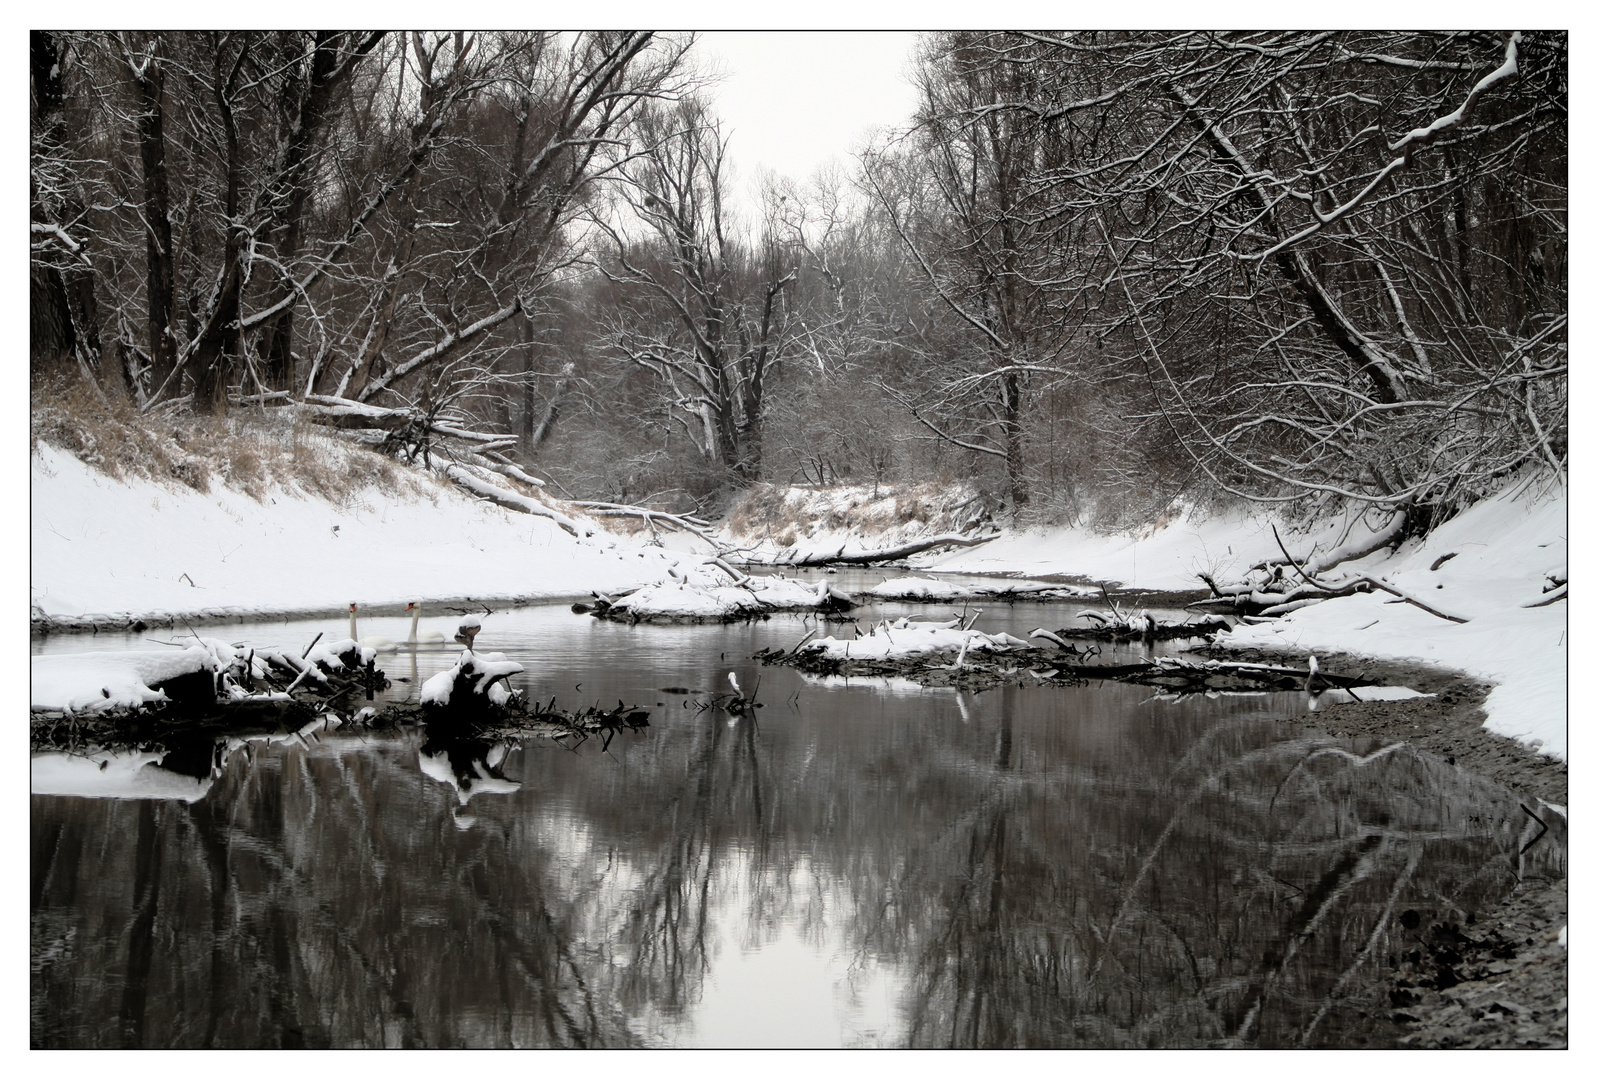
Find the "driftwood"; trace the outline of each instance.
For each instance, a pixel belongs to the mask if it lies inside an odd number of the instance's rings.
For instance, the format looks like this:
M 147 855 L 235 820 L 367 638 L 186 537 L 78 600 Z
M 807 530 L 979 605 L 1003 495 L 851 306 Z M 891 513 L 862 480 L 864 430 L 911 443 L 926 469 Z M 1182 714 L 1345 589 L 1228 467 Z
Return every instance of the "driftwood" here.
M 1446 612 L 1400 589 L 1383 579 L 1367 574 L 1361 574 L 1332 585 L 1318 581 L 1311 571 L 1298 565 L 1288 553 L 1273 525 L 1273 533 L 1284 554 L 1298 571 L 1303 579 L 1310 585 L 1323 590 L 1330 590 L 1342 584 L 1349 582 L 1356 584 L 1364 583 L 1393 595 L 1401 600 L 1437 617 L 1456 623 L 1467 623 L 1467 618 Z
M 1095 681 L 1117 681 L 1157 687 L 1167 691 L 1196 693 L 1214 691 L 1295 691 L 1307 689 L 1352 688 L 1370 684 L 1372 680 L 1314 669 L 1244 662 L 1203 661 L 1166 657 L 1126 663 L 1061 662 L 1060 654 L 1020 648 L 1007 651 L 967 650 L 867 658 L 841 657 L 802 643 L 790 652 L 770 647 L 752 656 L 763 664 L 791 667 L 812 675 L 858 677 L 900 676 L 926 685 L 957 686 L 979 689 L 999 685 L 1078 685 Z
M 1407 520 L 1407 512 L 1400 508 L 1386 527 L 1366 538 L 1345 544 L 1322 554 L 1296 558 L 1288 553 L 1278 533 L 1277 541 L 1288 563 L 1310 574 L 1319 575 L 1345 562 L 1352 561 L 1369 555 L 1380 549 L 1394 544 L 1400 539 Z M 1255 565 L 1252 570 L 1270 572 L 1283 564 L 1272 562 L 1264 562 Z

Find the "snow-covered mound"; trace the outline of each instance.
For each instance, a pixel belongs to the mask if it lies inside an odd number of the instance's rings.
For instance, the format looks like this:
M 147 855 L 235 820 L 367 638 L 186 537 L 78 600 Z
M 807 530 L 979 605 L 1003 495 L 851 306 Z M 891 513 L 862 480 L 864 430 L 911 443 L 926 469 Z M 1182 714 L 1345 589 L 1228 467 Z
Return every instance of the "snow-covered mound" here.
M 369 488 L 339 504 L 311 494 L 271 486 L 262 501 L 218 483 L 207 492 L 136 478 L 120 481 L 93 470 L 69 453 L 41 443 L 31 457 L 31 602 L 35 619 L 117 619 L 332 613 L 356 600 L 364 612 L 421 599 L 570 599 L 595 590 L 613 593 L 665 578 L 665 568 L 681 554 L 641 546 L 597 528 L 592 538 L 573 538 L 548 518 L 515 513 L 426 480 L 392 489 Z
M 776 611 L 831 611 L 853 606 L 849 596 L 834 592 L 825 580 L 813 585 L 781 577 L 732 575 L 713 561 L 687 568 L 671 567 L 669 580 L 643 587 L 604 605 L 595 613 L 611 619 L 632 619 L 669 622 L 730 621 Z
M 46 710 L 99 711 L 112 708 L 133 708 L 170 700 L 158 685 L 180 677 L 202 672 L 215 673 L 220 666 L 212 650 L 197 645 L 188 647 L 119 652 L 96 652 L 31 658 L 30 708 Z
M 618 599 L 610 608 L 610 612 L 650 620 L 730 620 L 759 613 L 765 609 L 752 591 L 735 586 L 723 585 L 704 587 L 677 581 L 671 581 L 644 587 Z
M 992 634 L 944 623 L 920 623 L 902 620 L 892 624 L 884 622 L 870 629 L 866 634 L 849 639 L 841 639 L 831 636 L 814 639 L 794 652 L 817 653 L 839 659 L 881 659 L 976 651 L 1001 652 L 1034 648 L 1027 642 L 1006 633 Z
M 508 678 L 525 670 L 522 664 L 508 660 L 503 653 L 480 654 L 464 649 L 455 665 L 428 678 L 421 688 L 420 701 L 423 706 L 446 707 L 456 702 L 460 694 L 485 698 L 494 705 L 503 706 L 508 704 L 516 693 L 505 684 Z

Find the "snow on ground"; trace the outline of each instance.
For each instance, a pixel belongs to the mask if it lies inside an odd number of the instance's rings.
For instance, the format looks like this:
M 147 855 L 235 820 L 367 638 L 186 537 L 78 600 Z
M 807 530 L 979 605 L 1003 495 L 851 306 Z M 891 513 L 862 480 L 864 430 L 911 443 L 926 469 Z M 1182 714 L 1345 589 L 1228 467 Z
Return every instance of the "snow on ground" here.
M 279 490 L 264 504 L 217 484 L 207 493 L 140 480 L 123 483 L 94 471 L 70 454 L 42 444 L 31 458 L 31 605 L 47 615 L 79 617 L 92 614 L 181 615 L 222 608 L 242 613 L 323 613 L 356 602 L 365 608 L 423 599 L 465 598 L 576 598 L 594 590 L 613 593 L 662 579 L 682 553 L 640 546 L 597 527 L 592 538 L 575 539 L 546 518 L 511 512 L 441 487 L 432 498 L 409 499 L 368 490 L 344 506 Z
M 1209 518 L 1188 509 L 1164 526 L 1148 526 L 1128 534 L 1101 535 L 1082 528 L 1029 530 L 1009 533 L 990 543 L 944 555 L 922 557 L 912 561 L 921 568 L 945 572 L 1027 574 L 1070 574 L 1125 587 L 1156 590 L 1203 589 L 1200 572 L 1222 579 L 1234 579 L 1256 563 L 1281 557 L 1270 518 L 1239 510 Z M 1346 532 L 1352 540 L 1372 533 L 1362 520 L 1339 519 L 1309 532 L 1294 532 L 1278 524 L 1283 539 L 1296 555 L 1316 544 L 1321 551 L 1337 546 Z
M 1422 544 L 1408 544 L 1390 556 L 1373 556 L 1355 565 L 1471 621 L 1461 624 L 1445 621 L 1382 593 L 1356 595 L 1293 612 L 1276 623 L 1239 627 L 1230 640 L 1240 646 L 1333 649 L 1397 658 L 1415 658 L 1459 670 L 1496 684 L 1486 702 L 1487 728 L 1563 760 L 1567 757 L 1567 601 L 1533 609 L 1523 606 L 1544 599 L 1545 574 L 1566 567 L 1567 507 L 1563 499 L 1532 505 L 1526 500 L 1500 496 L 1477 505 L 1433 532 Z M 1457 551 L 1457 555 L 1432 570 L 1438 558 Z
M 1496 684 L 1486 703 L 1487 728 L 1564 760 L 1567 752 L 1567 601 L 1533 609 L 1523 605 L 1543 599 L 1547 573 L 1564 573 L 1567 562 L 1567 502 L 1564 496 L 1538 498 L 1521 486 L 1484 500 L 1417 542 L 1336 568 L 1330 578 L 1354 569 L 1373 574 L 1470 621 L 1453 624 L 1382 593 L 1356 595 L 1301 609 L 1271 623 L 1241 627 L 1219 640 L 1244 647 L 1339 651 L 1438 664 Z M 924 569 L 970 573 L 1078 574 L 1150 589 L 1203 589 L 1198 573 L 1210 573 L 1223 583 L 1237 580 L 1251 564 L 1281 556 L 1268 517 L 1236 513 L 1203 521 L 1187 514 L 1163 528 L 1147 529 L 1133 536 L 1097 536 L 1082 530 L 1036 531 L 1009 535 L 982 547 L 917 562 Z M 1362 522 L 1332 524 L 1315 532 L 1282 535 L 1294 556 L 1331 548 L 1370 532 Z M 1433 570 L 1433 563 L 1449 553 L 1458 553 Z
M 819 557 L 860 556 L 941 535 L 970 537 L 991 526 L 985 502 L 972 487 L 924 483 L 892 485 L 791 486 L 754 492 L 725 524 L 729 537 L 740 550 L 740 558 L 751 565 L 766 563 L 799 563 Z
M 548 519 L 506 511 L 445 488 L 424 499 L 368 492 L 342 506 L 279 490 L 264 504 L 219 485 L 207 494 L 145 481 L 119 482 L 89 469 L 69 454 L 42 444 L 31 457 L 31 604 L 45 615 L 79 617 L 92 614 L 181 615 L 220 609 L 241 613 L 326 613 L 354 601 L 366 608 L 443 597 L 576 599 L 594 591 L 615 595 L 649 585 L 667 606 L 699 604 L 688 586 L 722 588 L 697 555 L 637 545 L 599 529 L 590 538 L 573 538 Z M 1419 542 L 1345 566 L 1380 575 L 1471 620 L 1453 624 L 1380 594 L 1359 595 L 1302 609 L 1270 624 L 1240 628 L 1230 639 L 1238 645 L 1338 651 L 1430 661 L 1496 684 L 1486 704 L 1489 728 L 1564 759 L 1566 752 L 1566 602 L 1526 609 L 1541 597 L 1546 573 L 1565 571 L 1567 506 L 1564 496 L 1537 501 L 1522 489 L 1483 501 Z M 1081 529 L 1012 533 L 979 547 L 914 560 L 925 571 L 1020 575 L 1067 574 L 1152 589 L 1198 589 L 1200 572 L 1235 581 L 1250 565 L 1280 555 L 1269 517 L 1238 512 L 1205 519 L 1189 513 L 1129 536 L 1100 536 Z M 1359 519 L 1305 532 L 1282 531 L 1294 555 L 1324 551 L 1371 531 Z M 107 689 L 131 699 L 149 690 L 146 679 L 110 687 L 96 668 L 97 685 L 47 690 L 67 702 Z M 768 602 L 802 584 L 771 581 Z

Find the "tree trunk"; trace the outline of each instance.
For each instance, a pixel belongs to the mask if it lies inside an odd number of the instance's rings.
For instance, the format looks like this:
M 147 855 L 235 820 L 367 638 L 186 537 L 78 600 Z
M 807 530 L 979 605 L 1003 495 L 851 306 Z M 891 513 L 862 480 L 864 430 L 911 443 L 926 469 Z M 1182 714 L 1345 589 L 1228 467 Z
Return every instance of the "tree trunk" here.
M 163 385 L 177 363 L 177 341 L 172 328 L 175 288 L 167 161 L 163 123 L 164 73 L 152 50 L 141 75 L 136 72 L 132 81 L 139 103 L 138 132 L 143 173 L 146 252 L 147 346 L 151 362 L 151 390 Z

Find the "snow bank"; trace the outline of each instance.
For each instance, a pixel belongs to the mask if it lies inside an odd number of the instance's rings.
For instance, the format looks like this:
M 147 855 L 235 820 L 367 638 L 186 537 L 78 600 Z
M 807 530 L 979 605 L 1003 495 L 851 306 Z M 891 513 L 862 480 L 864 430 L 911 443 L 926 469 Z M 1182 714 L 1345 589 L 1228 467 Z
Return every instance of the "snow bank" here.
M 1281 557 L 1269 516 L 1238 511 L 1207 518 L 1187 508 L 1168 523 L 1149 526 L 1129 534 L 1101 535 L 1079 527 L 1012 532 L 978 548 L 913 560 L 919 567 L 944 572 L 1037 575 L 1069 574 L 1124 587 L 1155 590 L 1202 590 L 1201 572 L 1223 580 L 1238 577 L 1253 564 Z M 1296 556 L 1313 549 L 1321 552 L 1374 533 L 1362 517 L 1341 517 L 1306 531 L 1274 522 L 1290 549 Z
M 35 615 L 74 618 L 124 615 L 157 618 L 284 613 L 318 614 L 341 610 L 353 600 L 365 610 L 422 599 L 573 599 L 591 591 L 617 592 L 666 577 L 665 568 L 682 553 L 644 547 L 600 530 L 592 538 L 574 539 L 550 519 L 511 512 L 445 487 L 432 488 L 425 499 L 369 490 L 343 505 L 275 488 L 264 503 L 217 484 L 207 493 L 140 480 L 120 482 L 91 469 L 69 453 L 41 444 L 31 458 L 31 602 Z
M 1535 609 L 1524 606 L 1546 598 L 1543 589 L 1551 572 L 1564 578 L 1567 562 L 1567 500 L 1562 496 L 1537 499 L 1521 486 L 1484 500 L 1434 531 L 1428 538 L 1343 565 L 1329 576 L 1356 570 L 1380 576 L 1471 621 L 1450 623 L 1383 593 L 1362 594 L 1305 607 L 1272 622 L 1241 627 L 1218 643 L 1302 651 L 1333 651 L 1430 662 L 1496 685 L 1486 702 L 1487 728 L 1560 759 L 1566 758 L 1568 638 L 1566 601 Z M 938 571 L 1078 575 L 1149 589 L 1200 589 L 1199 572 L 1234 581 L 1255 563 L 1281 558 L 1269 516 L 1236 513 L 1206 520 L 1187 513 L 1168 524 L 1127 536 L 1104 536 L 1068 529 L 1011 534 L 983 547 L 919 562 Z M 1278 528 L 1294 556 L 1327 551 L 1374 532 L 1362 519 L 1334 521 L 1309 531 Z
M 111 708 L 133 708 L 170 699 L 154 686 L 172 679 L 201 672 L 216 672 L 220 667 L 212 650 L 196 645 L 181 649 L 116 652 L 93 652 L 67 655 L 31 657 L 31 709 L 98 711 Z
M 1562 760 L 1567 757 L 1567 601 L 1533 609 L 1523 606 L 1543 599 L 1547 573 L 1563 571 L 1567 561 L 1567 504 L 1563 498 L 1539 502 L 1506 494 L 1481 502 L 1439 528 L 1421 543 L 1410 543 L 1391 555 L 1372 556 L 1353 565 L 1420 597 L 1432 598 L 1471 621 L 1453 624 L 1380 593 L 1355 595 L 1296 611 L 1273 623 L 1239 627 L 1229 639 L 1235 645 L 1310 650 L 1332 649 L 1393 658 L 1411 658 L 1453 668 L 1496 685 L 1486 701 L 1486 728 Z

